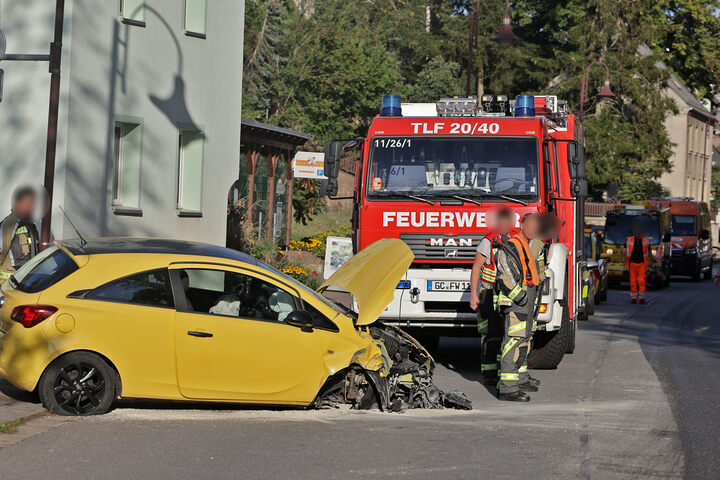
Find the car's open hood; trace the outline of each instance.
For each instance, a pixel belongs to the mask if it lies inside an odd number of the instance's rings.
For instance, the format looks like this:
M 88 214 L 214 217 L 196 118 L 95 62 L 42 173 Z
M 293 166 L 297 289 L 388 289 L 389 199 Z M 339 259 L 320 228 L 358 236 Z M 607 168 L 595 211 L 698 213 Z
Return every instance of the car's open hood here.
M 335 272 L 317 291 L 322 292 L 329 286 L 338 286 L 350 292 L 355 298 L 359 307 L 358 325 L 368 325 L 376 321 L 380 315 L 393 300 L 395 290 L 399 281 L 405 274 L 414 258 L 412 251 L 401 239 L 381 239 L 368 246 L 356 254 L 344 265 Z

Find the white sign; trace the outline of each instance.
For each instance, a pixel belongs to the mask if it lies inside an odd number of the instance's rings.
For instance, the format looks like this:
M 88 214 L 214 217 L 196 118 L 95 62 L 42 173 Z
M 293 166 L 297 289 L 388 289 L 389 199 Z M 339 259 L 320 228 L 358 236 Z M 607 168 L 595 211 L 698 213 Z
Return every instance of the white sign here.
M 326 280 L 353 256 L 352 240 L 350 238 L 329 236 L 326 240 L 326 247 L 324 271 L 324 277 Z
M 295 178 L 325 179 L 324 172 L 324 153 L 318 152 L 306 152 L 298 151 L 293 160 L 293 174 Z

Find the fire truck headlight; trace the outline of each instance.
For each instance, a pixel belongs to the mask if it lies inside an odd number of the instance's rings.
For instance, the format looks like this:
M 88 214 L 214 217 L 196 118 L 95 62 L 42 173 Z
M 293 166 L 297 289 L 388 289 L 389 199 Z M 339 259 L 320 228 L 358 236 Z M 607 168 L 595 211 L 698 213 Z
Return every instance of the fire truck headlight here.
M 685 249 L 685 254 L 692 255 L 697 253 L 697 249 L 693 247 L 694 248 L 689 248 Z
M 478 103 L 476 98 L 444 98 L 437 102 L 436 106 L 437 112 L 439 116 L 477 116 Z
M 656 249 L 652 249 L 651 252 L 653 256 L 657 256 L 657 251 Z
M 612 255 L 613 253 L 613 249 L 609 248 L 606 250 L 606 254 L 608 255 Z

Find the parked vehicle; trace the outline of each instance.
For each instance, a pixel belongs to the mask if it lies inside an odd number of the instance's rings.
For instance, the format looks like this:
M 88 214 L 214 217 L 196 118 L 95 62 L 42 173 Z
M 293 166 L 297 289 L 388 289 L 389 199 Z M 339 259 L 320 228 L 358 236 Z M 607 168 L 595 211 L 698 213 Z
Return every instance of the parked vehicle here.
M 609 281 L 616 284 L 629 280 L 629 274 L 625 266 L 625 259 L 623 255 L 623 249 L 627 240 L 632 234 L 633 225 L 640 222 L 650 240 L 651 255 L 654 261 L 650 262 L 647 271 L 647 279 L 655 287 L 664 287 L 669 285 L 671 265 L 670 256 L 670 212 L 668 208 L 651 208 L 648 202 L 640 202 L 632 205 L 618 205 L 606 213 L 606 221 L 603 233 L 603 253 L 601 257 L 608 260 Z
M 585 257 L 587 260 L 586 266 L 583 272 L 582 308 L 579 316 L 580 320 L 587 320 L 589 316 L 594 315 L 596 304 L 607 299 L 608 279 L 607 260 L 601 257 L 601 240 L 598 235 L 592 227 L 586 226 L 584 241 Z
M 582 255 L 583 205 L 587 190 L 585 177 L 583 128 L 575 116 L 568 111 L 566 102 L 549 95 L 521 95 L 513 102 L 505 95 L 483 95 L 482 98 L 447 98 L 428 104 L 401 104 L 398 96 L 385 96 L 381 114 L 373 119 L 367 138 L 331 142 L 326 146 L 324 191 L 332 198 L 337 195 L 339 163 L 342 152 L 357 148 L 359 152 L 355 166 L 354 206 L 352 219 L 354 249 L 359 250 L 380 238 L 398 238 L 405 241 L 415 253 L 415 260 L 397 287 L 393 301 L 381 317 L 384 322 L 428 335 L 477 335 L 477 319 L 469 304 L 470 272 L 477 245 L 488 231 L 487 211 L 501 205 L 513 208 L 518 218 L 526 213 L 547 212 L 562 220 L 558 239 L 549 246 L 548 259 L 549 272 L 529 363 L 535 368 L 555 368 L 574 343 L 577 316 L 581 302 L 582 274 L 585 260 Z
M 431 383 L 434 361 L 424 348 L 401 330 L 376 321 L 393 296 L 393 291 L 414 258 L 409 248 L 396 238 L 374 242 L 348 262 L 321 287 L 319 293 L 251 257 L 232 250 L 193 242 L 155 239 L 100 239 L 87 242 L 59 242 L 33 259 L 2 284 L 2 306 L 0 310 L 0 374 L 22 390 L 37 390 L 43 405 L 52 412 L 69 415 L 99 414 L 108 411 L 114 398 L 144 398 L 232 402 L 275 405 L 316 406 L 347 402 L 358 408 L 400 409 L 409 406 L 427 406 L 424 399 L 450 400 Z M 358 314 L 321 295 L 332 284 L 352 292 L 361 307 Z
M 671 219 L 671 274 L 676 275 L 690 275 L 695 281 L 700 280 L 701 276 L 705 279 L 710 279 L 712 275 L 713 251 L 710 231 L 711 225 L 710 211 L 707 203 L 697 201 L 687 198 L 664 198 L 654 200 L 653 204 L 660 208 L 669 208 Z

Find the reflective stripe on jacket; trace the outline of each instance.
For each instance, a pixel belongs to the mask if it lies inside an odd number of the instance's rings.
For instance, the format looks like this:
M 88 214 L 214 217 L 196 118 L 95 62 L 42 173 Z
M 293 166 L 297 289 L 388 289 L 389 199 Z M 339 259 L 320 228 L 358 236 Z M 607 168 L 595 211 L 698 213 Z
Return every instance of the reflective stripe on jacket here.
M 629 236 L 631 237 L 627 237 L 626 244 L 625 267 L 628 268 L 630 264 L 630 261 L 634 247 L 634 236 Z M 644 264 L 647 266 L 650 260 L 650 242 L 648 237 L 642 237 L 642 243 Z

